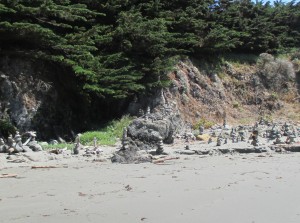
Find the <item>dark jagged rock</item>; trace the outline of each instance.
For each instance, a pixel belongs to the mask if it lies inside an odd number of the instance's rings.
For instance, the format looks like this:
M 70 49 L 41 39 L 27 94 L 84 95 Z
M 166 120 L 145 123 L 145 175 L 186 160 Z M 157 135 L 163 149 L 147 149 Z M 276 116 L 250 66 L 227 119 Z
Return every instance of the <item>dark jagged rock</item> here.
M 284 146 L 285 151 L 294 152 L 300 152 L 300 145 L 293 145 L 289 146 Z
M 144 151 L 137 150 L 137 148 L 131 147 L 127 149 L 120 149 L 119 151 L 115 152 L 111 160 L 114 163 L 122 163 L 126 164 L 131 163 L 136 163 L 151 162 L 152 160 L 152 156 L 148 154 Z
M 174 139 L 173 137 L 173 133 L 175 129 L 175 127 L 171 122 L 170 120 L 158 120 L 154 122 L 152 122 L 152 120 L 139 119 L 135 119 L 132 123 L 128 128 L 128 136 L 132 138 L 133 139 L 135 139 L 152 144 L 158 144 L 160 140 L 161 136 L 163 140 L 165 143 L 172 143 Z

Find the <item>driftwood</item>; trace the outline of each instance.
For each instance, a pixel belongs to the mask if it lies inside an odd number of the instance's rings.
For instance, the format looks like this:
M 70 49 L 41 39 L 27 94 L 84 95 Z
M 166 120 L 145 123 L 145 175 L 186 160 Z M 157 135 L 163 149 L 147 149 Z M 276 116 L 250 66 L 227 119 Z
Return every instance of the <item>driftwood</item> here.
M 172 160 L 179 159 L 179 157 L 167 157 L 165 158 L 160 159 L 156 160 L 153 160 L 152 163 L 156 164 L 163 163 L 168 160 Z
M 14 178 L 18 176 L 18 174 L 0 174 L 0 178 Z
M 30 168 L 35 169 L 40 169 L 55 168 L 66 168 L 69 166 L 33 166 Z

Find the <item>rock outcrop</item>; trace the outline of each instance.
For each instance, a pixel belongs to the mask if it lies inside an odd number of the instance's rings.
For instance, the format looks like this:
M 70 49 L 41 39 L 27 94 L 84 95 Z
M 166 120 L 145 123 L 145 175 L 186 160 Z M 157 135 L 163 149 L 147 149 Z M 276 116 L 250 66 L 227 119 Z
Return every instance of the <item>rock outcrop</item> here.
M 44 61 L 37 61 L 26 57 L 16 56 L 0 56 L 0 119 L 6 121 L 17 128 L 21 132 L 25 132 L 33 129 L 39 132 L 39 137 L 43 139 L 56 138 L 59 136 L 65 137 L 66 135 L 70 135 L 71 130 L 75 131 L 86 124 L 75 121 L 85 116 L 88 108 L 80 95 L 80 91 L 77 87 L 76 80 L 72 77 L 61 73 L 67 72 Z

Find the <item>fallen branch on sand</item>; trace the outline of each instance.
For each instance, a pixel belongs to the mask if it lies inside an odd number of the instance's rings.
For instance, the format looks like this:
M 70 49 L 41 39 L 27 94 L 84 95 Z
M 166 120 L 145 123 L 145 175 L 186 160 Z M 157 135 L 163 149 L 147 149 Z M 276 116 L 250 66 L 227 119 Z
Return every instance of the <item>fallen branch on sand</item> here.
M 162 163 L 163 163 L 168 160 L 172 160 L 179 159 L 179 157 L 166 157 L 166 158 L 155 160 L 154 160 L 151 162 L 155 164 Z
M 14 178 L 18 176 L 18 174 L 2 174 L 1 173 L 0 178 Z
M 69 166 L 33 166 L 30 168 L 35 169 L 40 169 L 55 168 L 66 168 Z

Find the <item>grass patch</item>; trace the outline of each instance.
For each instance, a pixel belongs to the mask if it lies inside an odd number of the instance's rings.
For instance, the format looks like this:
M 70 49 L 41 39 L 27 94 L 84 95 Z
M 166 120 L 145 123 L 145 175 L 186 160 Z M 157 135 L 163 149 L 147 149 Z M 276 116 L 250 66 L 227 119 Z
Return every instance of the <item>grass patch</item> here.
M 94 138 L 96 138 L 97 142 L 97 144 L 106 145 L 114 145 L 116 142 L 117 141 L 115 136 L 109 131 L 103 131 L 99 130 L 101 131 L 90 131 L 86 132 L 81 135 L 80 140 L 83 145 L 93 145 Z
M 193 129 L 198 130 L 200 126 L 202 126 L 206 129 L 207 129 L 213 126 L 215 123 L 204 118 L 201 118 L 193 127 Z
M 60 143 L 56 144 L 51 144 L 45 145 L 41 145 L 44 150 L 60 149 L 62 149 L 66 148 L 70 150 L 73 149 L 74 145 L 70 143 Z
M 221 60 L 224 62 L 227 61 L 231 63 L 238 64 L 256 64 L 257 60 L 258 60 L 258 56 L 253 54 L 244 54 L 226 53 L 221 56 Z
M 285 48 L 280 50 L 279 50 L 276 55 L 276 58 L 283 59 L 287 59 L 292 60 L 296 58 L 300 59 L 300 49 L 298 48 Z
M 108 123 L 98 130 L 96 131 L 90 131 L 86 132 L 81 135 L 80 140 L 83 145 L 92 145 L 93 143 L 94 138 L 98 139 L 97 140 L 97 143 L 103 145 L 114 145 L 117 141 L 117 139 L 122 137 L 123 132 L 123 128 L 128 126 L 131 122 L 133 118 L 127 115 L 118 120 L 114 120 Z

